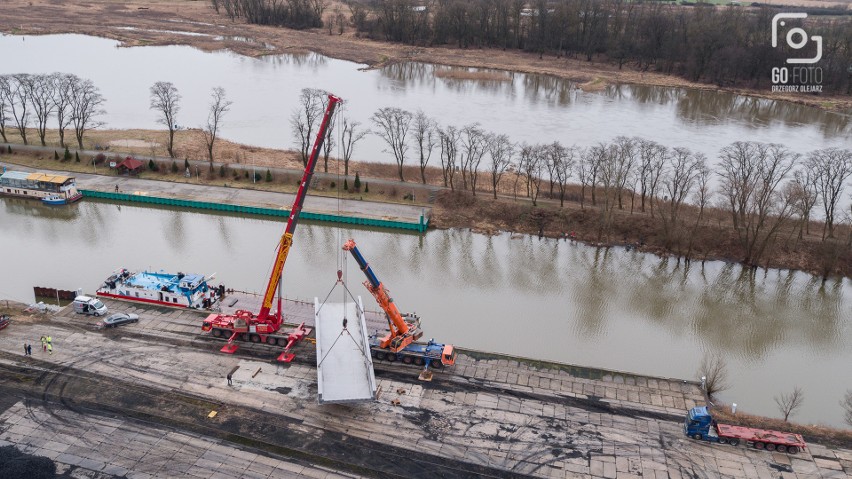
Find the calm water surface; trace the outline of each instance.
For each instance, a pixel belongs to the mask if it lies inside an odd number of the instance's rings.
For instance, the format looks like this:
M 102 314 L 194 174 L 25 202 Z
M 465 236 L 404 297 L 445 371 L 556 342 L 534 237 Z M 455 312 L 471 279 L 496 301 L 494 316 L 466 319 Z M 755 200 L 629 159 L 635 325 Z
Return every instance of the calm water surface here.
M 224 51 L 207 53 L 185 46 L 119 48 L 116 41 L 78 35 L 0 36 L 0 73 L 29 73 L 70 72 L 93 80 L 107 98 L 105 120 L 107 128 L 161 128 L 149 106 L 149 87 L 157 81 L 173 81 L 183 96 L 177 124 L 196 128 L 206 122 L 211 88 L 222 85 L 234 103 L 223 124 L 223 136 L 233 141 L 281 149 L 295 144 L 288 122 L 302 88 L 311 87 L 330 90 L 348 101 L 344 114 L 368 126 L 371 114 L 380 107 L 394 106 L 410 110 L 421 109 L 444 125 L 479 123 L 487 130 L 508 134 L 514 141 L 539 142 L 555 141 L 586 146 L 622 135 L 649 138 L 671 147 L 687 146 L 714 158 L 723 145 L 742 140 L 782 143 L 799 152 L 830 146 L 850 146 L 850 115 L 823 112 L 809 107 L 718 92 L 642 86 L 609 86 L 604 92 L 582 93 L 571 82 L 547 76 L 505 73 L 507 81 L 459 80 L 435 76 L 436 70 L 452 68 L 418 63 L 395 64 L 379 70 L 361 71 L 362 65 L 312 54 L 247 57 Z M 377 135 L 370 135 L 358 147 L 354 156 L 360 160 L 393 162 Z
M 284 294 L 305 299 L 325 296 L 333 285 L 339 264 L 347 271 L 349 287 L 369 301 L 359 270 L 339 249 L 343 239 L 354 237 L 382 281 L 390 288 L 401 309 L 420 313 L 428 337 L 477 349 L 662 376 L 694 379 L 703 354 L 716 351 L 726 358 L 734 386 L 724 398 L 749 411 L 777 416 L 772 397 L 801 385 L 807 398 L 797 420 L 840 425 L 842 413 L 838 403 L 846 389 L 852 389 L 852 289 L 848 280 L 820 281 L 806 274 L 775 270 L 752 272 L 721 262 L 693 263 L 689 267 L 650 255 L 615 248 L 606 250 L 525 236 L 514 240 L 507 234 L 490 237 L 459 230 L 434 231 L 422 236 L 301 223 L 285 271 Z M 55 210 L 27 200 L 0 199 L 0 250 L 4 251 L 0 295 L 31 302 L 33 285 L 93 291 L 110 272 L 119 267 L 179 270 L 211 274 L 233 287 L 259 291 L 264 288 L 283 223 L 266 219 L 147 208 L 88 201 Z

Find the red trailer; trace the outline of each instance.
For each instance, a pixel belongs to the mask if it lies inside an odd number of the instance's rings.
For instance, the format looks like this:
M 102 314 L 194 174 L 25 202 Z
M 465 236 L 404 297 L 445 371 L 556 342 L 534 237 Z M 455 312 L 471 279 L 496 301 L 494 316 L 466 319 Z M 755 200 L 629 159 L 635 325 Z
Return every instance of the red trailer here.
M 712 417 L 706 407 L 695 407 L 688 412 L 684 426 L 684 433 L 693 439 L 732 445 L 736 446 L 742 442 L 751 447 L 762 450 L 784 452 L 795 454 L 805 449 L 806 445 L 803 437 L 799 434 L 722 424 L 718 424 Z

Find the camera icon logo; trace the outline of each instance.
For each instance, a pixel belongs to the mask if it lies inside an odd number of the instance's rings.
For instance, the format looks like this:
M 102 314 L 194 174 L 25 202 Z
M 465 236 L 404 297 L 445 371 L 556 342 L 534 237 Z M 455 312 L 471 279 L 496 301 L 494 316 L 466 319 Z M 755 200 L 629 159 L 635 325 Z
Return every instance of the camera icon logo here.
M 773 49 L 778 47 L 778 26 L 784 27 L 786 23 L 783 19 L 803 19 L 808 17 L 807 13 L 779 13 L 774 16 L 772 20 L 772 36 L 771 41 Z M 796 27 L 790 29 L 787 33 L 785 38 L 788 46 L 796 50 L 799 50 L 808 44 L 808 35 L 803 28 Z M 812 58 L 789 58 L 785 61 L 790 64 L 813 64 L 818 62 L 822 56 L 822 52 L 823 40 L 822 36 L 811 36 L 810 38 L 816 42 L 816 55 Z

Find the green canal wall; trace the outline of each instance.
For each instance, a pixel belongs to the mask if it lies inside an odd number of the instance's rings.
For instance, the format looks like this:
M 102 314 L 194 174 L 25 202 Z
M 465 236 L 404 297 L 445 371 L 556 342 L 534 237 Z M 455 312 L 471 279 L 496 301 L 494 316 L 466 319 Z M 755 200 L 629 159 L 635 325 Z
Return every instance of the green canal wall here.
M 120 193 L 80 189 L 84 197 L 143 203 L 219 211 L 282 217 L 289 217 L 290 210 L 259 207 L 222 203 L 215 203 L 192 200 Z M 307 212 L 302 210 L 300 218 L 309 220 L 348 224 L 425 232 L 428 227 L 428 219 L 421 214 L 418 223 L 412 223 L 388 220 L 348 216 Z

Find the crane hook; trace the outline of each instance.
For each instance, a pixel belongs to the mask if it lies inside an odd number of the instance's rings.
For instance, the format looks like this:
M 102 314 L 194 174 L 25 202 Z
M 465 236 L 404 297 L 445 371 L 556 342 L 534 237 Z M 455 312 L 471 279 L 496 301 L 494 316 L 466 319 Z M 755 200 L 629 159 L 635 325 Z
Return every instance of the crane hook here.
M 342 279 L 342 270 L 339 269 L 337 272 L 338 281 L 339 283 Z

